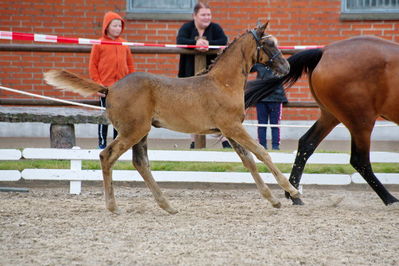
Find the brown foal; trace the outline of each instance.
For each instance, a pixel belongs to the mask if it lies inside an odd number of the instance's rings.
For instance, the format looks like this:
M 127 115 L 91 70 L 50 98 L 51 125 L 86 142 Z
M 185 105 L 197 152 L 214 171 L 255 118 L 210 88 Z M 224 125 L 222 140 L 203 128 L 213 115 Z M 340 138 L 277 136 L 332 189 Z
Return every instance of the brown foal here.
M 127 76 L 109 88 L 102 86 L 64 70 L 52 70 L 45 73 L 45 79 L 47 83 L 56 87 L 77 92 L 83 95 L 92 95 L 100 91 L 107 93 L 107 116 L 119 133 L 117 138 L 106 148 L 100 153 L 100 157 L 103 175 L 106 206 L 112 213 L 117 209 L 112 182 L 112 173 L 111 168 L 118 158 L 131 147 L 133 147 L 133 165 L 141 175 L 161 208 L 172 214 L 177 213 L 164 196 L 151 174 L 147 152 L 147 136 L 152 126 L 166 128 L 176 131 L 197 134 L 220 133 L 228 138 L 233 147 L 240 157 L 245 167 L 249 169 L 262 196 L 271 202 L 273 206 L 277 208 L 281 206 L 279 200 L 272 195 L 271 191 L 264 182 L 259 174 L 251 152 L 270 169 L 281 187 L 294 198 L 300 197 L 298 191 L 289 183 L 287 179 L 272 162 L 268 153 L 250 136 L 242 125 L 245 116 L 244 99 L 244 88 L 250 68 L 257 62 L 268 64 L 277 75 L 286 75 L 290 66 L 277 47 L 276 40 L 273 36 L 264 34 L 267 23 L 241 35 L 222 52 L 207 72 L 193 77 L 183 78 L 173 78 L 147 73 L 136 72 Z

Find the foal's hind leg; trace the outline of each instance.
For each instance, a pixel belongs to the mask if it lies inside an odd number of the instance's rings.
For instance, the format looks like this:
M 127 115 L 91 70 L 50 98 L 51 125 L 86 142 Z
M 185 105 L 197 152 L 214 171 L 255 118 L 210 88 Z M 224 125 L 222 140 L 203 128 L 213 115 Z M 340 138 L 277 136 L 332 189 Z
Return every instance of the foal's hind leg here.
M 290 184 L 285 176 L 281 172 L 273 163 L 270 156 L 263 147 L 254 140 L 251 137 L 247 132 L 242 126 L 241 124 L 234 124 L 231 128 L 222 130 L 223 135 L 234 140 L 251 152 L 261 161 L 268 167 L 276 179 L 278 183 L 285 191 L 289 192 L 290 196 L 297 199 L 300 195 L 297 189 Z
M 252 175 L 254 179 L 258 189 L 263 197 L 270 201 L 273 207 L 278 208 L 282 207 L 280 201 L 273 196 L 271 191 L 267 185 L 266 185 L 261 177 L 258 172 L 256 164 L 252 156 L 249 152 L 236 142 L 233 139 L 229 138 L 229 140 L 235 150 L 241 159 L 245 167 L 250 170 L 251 174 Z
M 112 167 L 118 158 L 131 147 L 136 142 L 133 140 L 130 141 L 125 138 L 122 138 L 120 134 L 115 140 L 100 153 L 100 158 L 103 176 L 104 193 L 105 193 L 106 208 L 111 212 L 115 212 L 117 209 L 114 193 L 112 181 Z
M 148 159 L 147 148 L 147 136 L 145 136 L 140 142 L 133 146 L 133 164 L 142 177 L 154 196 L 156 201 L 160 207 L 166 211 L 171 214 L 176 214 L 178 211 L 171 207 L 168 201 L 164 196 L 159 187 L 155 181 L 151 173 Z
M 352 131 L 350 128 L 352 138 L 351 149 L 351 156 L 350 163 L 362 176 L 370 186 L 377 194 L 384 203 L 386 205 L 390 205 L 394 203 L 399 202 L 399 200 L 389 193 L 389 192 L 384 186 L 377 178 L 374 173 L 370 161 L 370 139 L 372 127 L 368 129 Z
M 339 121 L 329 114 L 325 112 L 322 112 L 321 116 L 309 130 L 299 139 L 298 144 L 298 149 L 293 167 L 292 168 L 289 180 L 292 185 L 297 188 L 299 187 L 300 181 L 307 161 L 313 153 L 320 143 L 331 131 L 339 122 Z M 303 205 L 302 200 L 298 198 L 292 198 L 293 204 L 296 205 Z M 287 198 L 291 198 L 287 192 L 285 194 Z

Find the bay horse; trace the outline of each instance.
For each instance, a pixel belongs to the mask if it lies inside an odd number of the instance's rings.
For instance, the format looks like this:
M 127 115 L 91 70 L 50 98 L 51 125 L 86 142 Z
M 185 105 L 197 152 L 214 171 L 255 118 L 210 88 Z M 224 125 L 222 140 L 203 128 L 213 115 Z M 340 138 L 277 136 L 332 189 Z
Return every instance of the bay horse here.
M 65 89 L 85 95 L 93 95 L 99 92 L 107 93 L 106 112 L 109 119 L 119 133 L 116 139 L 100 153 L 100 158 L 103 176 L 106 208 L 113 213 L 117 210 L 112 181 L 112 166 L 119 157 L 132 146 L 133 152 L 132 163 L 140 174 L 151 191 L 158 205 L 167 212 L 173 214 L 177 212 L 164 196 L 151 174 L 147 152 L 147 137 L 152 125 L 186 133 L 197 134 L 209 134 L 220 133 L 227 138 L 241 159 L 245 167 L 249 169 L 262 196 L 271 202 L 273 207 L 279 208 L 281 204 L 279 200 L 273 196 L 270 190 L 259 174 L 251 152 L 270 169 L 281 187 L 294 198 L 300 197 L 298 191 L 290 184 L 288 180 L 272 162 L 268 153 L 250 136 L 242 125 L 245 116 L 244 99 L 244 88 L 250 68 L 257 62 L 268 64 L 279 75 L 286 75 L 289 70 L 289 64 L 278 49 L 276 39 L 272 36 L 264 33 L 268 22 L 241 35 L 220 54 L 207 72 L 193 77 L 183 78 L 173 78 L 147 73 L 133 73 L 125 77 L 109 88 L 100 85 L 65 70 L 51 70 L 43 74 L 47 83 L 61 89 Z
M 307 132 L 299 139 L 298 150 L 289 180 L 297 189 L 306 163 L 322 140 L 329 134 L 334 127 L 341 123 L 347 127 L 351 136 L 351 151 L 350 164 L 357 170 L 386 205 L 397 203 L 398 199 L 389 193 L 373 172 L 370 160 L 370 137 L 377 118 L 381 117 L 399 124 L 399 44 L 371 36 L 360 36 L 333 43 L 323 48 L 306 50 L 299 52 L 288 58 L 290 65 L 290 72 L 284 77 L 258 83 L 253 86 L 249 86 L 246 95 L 246 107 L 253 105 L 271 91 L 276 82 L 283 82 L 289 87 L 297 81 L 304 73 L 308 74 L 309 87 L 314 98 L 320 107 L 321 113 L 319 118 Z M 294 205 L 303 205 L 302 200 L 298 198 L 292 198 Z

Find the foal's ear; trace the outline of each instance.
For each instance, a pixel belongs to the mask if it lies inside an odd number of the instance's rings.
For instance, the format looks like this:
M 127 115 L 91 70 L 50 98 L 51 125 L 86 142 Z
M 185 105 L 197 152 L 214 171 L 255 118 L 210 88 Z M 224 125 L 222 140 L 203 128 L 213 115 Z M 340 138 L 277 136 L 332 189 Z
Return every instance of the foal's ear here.
M 269 23 L 269 21 L 268 21 L 264 24 L 262 25 L 258 20 L 257 27 L 257 34 L 258 36 L 262 36 L 262 35 L 266 29 Z

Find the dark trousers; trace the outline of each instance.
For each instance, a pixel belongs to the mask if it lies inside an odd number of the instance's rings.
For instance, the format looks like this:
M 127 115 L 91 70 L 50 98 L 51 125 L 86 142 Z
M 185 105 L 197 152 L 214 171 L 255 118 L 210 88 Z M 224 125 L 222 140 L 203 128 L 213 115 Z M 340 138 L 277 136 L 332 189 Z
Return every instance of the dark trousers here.
M 278 102 L 259 102 L 256 106 L 257 116 L 259 124 L 280 124 L 281 115 L 282 103 Z M 272 148 L 279 148 L 280 142 L 280 127 L 271 127 L 272 141 Z M 259 142 L 263 147 L 267 148 L 266 136 L 267 134 L 267 127 L 258 127 L 258 136 Z
M 106 124 L 99 124 L 98 127 L 98 134 L 99 146 L 106 146 L 107 144 L 107 139 L 108 125 Z M 104 97 L 100 97 L 100 106 L 102 107 L 106 107 L 106 98 Z M 118 134 L 116 130 L 114 128 L 114 139 L 116 138 Z

